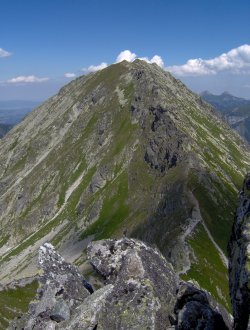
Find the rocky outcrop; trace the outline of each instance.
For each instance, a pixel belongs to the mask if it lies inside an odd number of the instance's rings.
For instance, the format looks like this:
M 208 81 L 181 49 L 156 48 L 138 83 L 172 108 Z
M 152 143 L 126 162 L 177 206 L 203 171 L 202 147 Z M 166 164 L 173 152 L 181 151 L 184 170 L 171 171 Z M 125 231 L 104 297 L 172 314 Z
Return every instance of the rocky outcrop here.
M 159 106 L 157 107 L 150 107 L 149 111 L 151 112 L 154 118 L 151 125 L 151 137 L 146 148 L 144 159 L 152 168 L 158 170 L 162 173 L 171 168 L 176 166 L 179 160 L 182 156 L 182 139 L 184 139 L 178 131 L 174 123 L 169 116 L 169 111 Z
M 231 328 L 230 320 L 225 310 L 215 302 L 207 292 L 199 289 L 192 284 L 188 283 L 182 282 L 179 286 L 177 294 L 177 301 L 175 307 L 175 311 L 176 319 L 175 323 L 177 329 L 187 330 L 192 329 L 218 329 L 222 330 Z
M 230 291 L 231 299 L 233 308 L 234 324 L 234 329 L 245 329 L 250 328 L 249 316 L 250 310 L 250 172 L 245 179 L 242 192 L 240 193 L 239 204 L 236 214 L 231 237 L 228 247 L 229 259 L 229 269 Z
M 32 302 L 29 307 L 29 314 L 20 318 L 11 325 L 11 329 L 54 329 L 56 323 L 70 319 L 72 311 L 87 297 L 90 295 L 90 290 L 89 285 L 85 283 L 84 279 L 75 266 L 65 262 L 63 258 L 57 253 L 52 245 L 46 242 L 41 248 L 40 246 L 38 262 L 43 274 L 39 277 L 40 286 L 37 292 L 36 301 Z
M 92 242 L 88 247 L 88 258 L 93 267 L 104 279 L 105 285 L 96 291 L 84 280 L 75 267 L 65 262 L 61 256 L 54 250 L 53 246 L 47 243 L 39 248 L 39 264 L 43 271 L 40 281 L 40 287 L 37 294 L 37 301 L 31 303 L 28 314 L 13 322 L 10 328 L 18 330 L 25 329 L 57 329 L 72 330 L 77 329 L 88 330 L 92 329 L 111 330 L 121 329 L 126 330 L 157 329 L 229 329 L 230 325 L 227 314 L 206 292 L 196 288 L 193 284 L 182 282 L 180 284 L 171 264 L 166 261 L 159 251 L 148 246 L 137 240 L 125 238 L 117 240 L 113 239 Z
M 114 287 L 108 296 L 105 305 L 107 313 L 103 313 L 98 323 L 101 329 L 148 329 L 162 329 L 170 324 L 169 316 L 173 314 L 177 287 L 177 279 L 172 267 L 157 250 L 150 248 L 140 241 L 125 238 L 120 240 L 112 240 L 98 241 L 90 244 L 88 248 L 88 256 L 93 267 L 106 279 L 107 283 L 112 283 Z

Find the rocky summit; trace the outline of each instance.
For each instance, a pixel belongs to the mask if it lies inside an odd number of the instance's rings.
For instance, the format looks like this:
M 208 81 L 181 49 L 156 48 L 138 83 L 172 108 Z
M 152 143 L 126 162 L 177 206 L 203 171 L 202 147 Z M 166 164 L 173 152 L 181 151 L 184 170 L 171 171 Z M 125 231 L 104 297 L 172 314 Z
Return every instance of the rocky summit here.
M 92 276 L 87 261 L 87 246 L 91 241 L 113 238 L 132 237 L 158 248 L 184 281 L 193 280 L 206 290 L 231 313 L 228 285 L 227 268 L 227 246 L 231 231 L 238 193 L 250 164 L 249 150 L 242 139 L 214 113 L 213 109 L 197 95 L 188 90 L 181 82 L 155 64 L 149 64 L 140 59 L 130 63 L 124 61 L 99 71 L 76 79 L 64 87 L 55 95 L 28 115 L 0 141 L 0 281 L 3 289 L 0 294 L 3 300 L 12 283 L 20 283 L 27 278 L 36 278 L 39 272 L 36 260 L 37 250 L 46 242 L 51 242 L 66 261 L 77 265 L 86 276 Z M 0 308 L 0 325 L 5 326 L 13 315 L 24 309 L 18 299 L 8 300 L 7 308 Z M 11 292 L 23 298 L 31 296 L 31 284 Z
M 88 257 L 93 267 L 105 280 L 105 286 L 95 291 L 90 284 L 85 281 L 75 267 L 65 262 L 51 244 L 46 243 L 39 249 L 39 264 L 43 271 L 40 281 L 40 285 L 35 302 L 30 303 L 29 313 L 20 317 L 11 324 L 9 328 L 17 330 L 25 329 L 29 330 L 34 329 L 48 330 L 53 329 L 66 329 L 70 330 L 79 329 L 86 330 L 95 329 L 110 330 L 121 329 L 125 330 L 158 329 L 228 329 L 232 326 L 225 310 L 214 301 L 208 293 L 199 289 L 192 284 L 183 282 L 179 283 L 178 276 L 174 273 L 173 268 L 158 251 L 137 240 L 124 238 L 117 240 L 103 240 L 91 243 L 88 248 Z

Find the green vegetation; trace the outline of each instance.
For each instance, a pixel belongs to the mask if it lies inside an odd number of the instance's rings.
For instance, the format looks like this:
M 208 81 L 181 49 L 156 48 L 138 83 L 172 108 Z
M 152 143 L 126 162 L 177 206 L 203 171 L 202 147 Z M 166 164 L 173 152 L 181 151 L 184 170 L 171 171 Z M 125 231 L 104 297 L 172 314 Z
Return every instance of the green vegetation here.
M 199 283 L 201 287 L 209 291 L 216 300 L 226 307 L 226 308 L 231 314 L 231 307 L 229 294 L 228 281 L 228 272 L 226 267 L 223 263 L 219 255 L 217 250 L 214 245 L 209 238 L 202 224 L 199 224 L 196 230 L 194 235 L 188 241 L 192 248 L 195 254 L 195 259 L 192 265 L 190 270 L 185 275 L 181 275 L 183 280 L 187 280 L 191 279 L 195 280 Z
M 127 71 L 124 63 L 120 63 L 117 65 L 118 64 L 111 65 L 108 67 L 104 69 L 99 71 L 94 75 L 86 82 L 85 89 L 85 93 L 87 94 L 93 91 L 100 84 L 102 84 L 106 88 L 108 93 L 109 90 L 113 92 L 115 89 L 120 79 L 121 75 Z
M 28 284 L 24 287 L 18 287 L 15 289 L 11 289 L 0 291 L 0 329 L 6 329 L 9 323 L 9 321 L 17 317 L 20 313 L 24 313 L 28 311 L 28 307 L 31 300 L 35 297 L 38 286 L 38 281 L 33 281 L 32 283 Z
M 197 176 L 194 172 L 190 172 L 189 177 L 188 186 L 189 186 L 199 203 L 201 213 L 202 217 L 205 221 L 208 228 L 216 242 L 224 252 L 227 255 L 227 245 L 230 237 L 234 214 L 236 208 L 237 202 L 237 193 L 233 190 L 231 186 L 222 181 L 214 181 L 210 178 L 211 182 L 208 183 L 206 180 L 200 181 Z
M 8 235 L 4 236 L 0 239 L 0 248 L 6 244 L 7 243 L 10 236 Z
M 27 207 L 23 213 L 21 214 L 20 219 L 24 219 L 32 209 L 33 207 L 39 203 L 40 203 L 42 197 L 48 185 L 49 184 L 44 184 L 41 190 L 41 191 L 38 196 L 34 199 L 33 199 L 31 203 L 27 205 Z
M 122 172 L 124 173 L 120 174 L 109 188 L 105 198 L 101 212 L 98 220 L 89 226 L 82 234 L 81 239 L 83 239 L 90 235 L 95 235 L 95 239 L 102 239 L 111 237 L 112 235 L 121 224 L 129 215 L 129 208 L 127 204 L 128 196 L 128 183 L 127 172 Z

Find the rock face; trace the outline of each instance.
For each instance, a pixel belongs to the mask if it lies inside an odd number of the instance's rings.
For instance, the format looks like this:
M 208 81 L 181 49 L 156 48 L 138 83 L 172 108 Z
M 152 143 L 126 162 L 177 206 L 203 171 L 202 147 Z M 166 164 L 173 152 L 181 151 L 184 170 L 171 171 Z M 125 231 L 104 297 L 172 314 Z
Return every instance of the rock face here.
M 46 242 L 39 250 L 39 265 L 42 271 L 42 274 L 39 279 L 40 286 L 37 292 L 37 301 L 31 303 L 29 309 L 29 317 L 24 317 L 12 325 L 12 329 L 22 329 L 23 327 L 26 329 L 54 329 L 54 323 L 70 319 L 72 309 L 74 309 L 90 294 L 89 290 L 84 287 L 84 279 L 75 266 L 65 262 L 63 258 L 57 253 L 52 245 Z
M 43 271 L 40 281 L 41 285 L 38 291 L 36 302 L 31 303 L 28 314 L 18 319 L 11 324 L 10 329 L 25 330 L 37 329 L 92 330 L 96 329 L 107 330 L 139 330 L 146 329 L 151 330 L 174 329 L 218 329 L 222 330 L 230 328 L 230 323 L 227 315 L 206 292 L 199 289 L 189 283 L 179 282 L 171 264 L 169 264 L 159 251 L 151 248 L 138 240 L 125 238 L 117 240 L 113 239 L 92 242 L 88 248 L 88 257 L 95 270 L 105 278 L 105 286 L 94 292 L 91 285 L 86 283 L 75 267 L 64 262 L 51 245 L 47 244 L 41 246 L 39 253 L 39 264 Z M 91 293 L 84 288 L 91 288 Z
M 107 313 L 102 315 L 100 329 L 163 329 L 170 324 L 169 316 L 173 314 L 177 287 L 177 279 L 172 267 L 157 250 L 150 248 L 140 241 L 125 238 L 117 241 L 113 240 L 98 241 L 91 244 L 88 248 L 88 256 L 91 263 L 94 267 L 108 282 L 113 284 L 113 290 L 107 297 L 105 306 Z
M 217 304 L 215 302 L 208 293 L 195 287 L 193 284 L 182 282 L 179 286 L 177 296 L 177 301 L 175 307 L 176 320 L 175 324 L 177 329 L 189 330 L 190 329 L 227 329 L 231 327 L 229 318 L 226 312 Z
M 250 172 L 245 179 L 242 192 L 240 193 L 239 204 L 236 214 L 231 237 L 228 247 L 229 259 L 229 266 L 230 294 L 233 307 L 234 323 L 235 329 L 243 329 L 250 328 L 249 316 L 250 312 Z

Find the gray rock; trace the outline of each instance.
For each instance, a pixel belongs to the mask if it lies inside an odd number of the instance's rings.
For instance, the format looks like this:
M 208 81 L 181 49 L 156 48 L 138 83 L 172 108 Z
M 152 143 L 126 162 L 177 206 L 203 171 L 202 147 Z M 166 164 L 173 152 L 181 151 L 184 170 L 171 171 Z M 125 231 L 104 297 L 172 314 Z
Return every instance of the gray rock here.
M 177 295 L 177 301 L 175 306 L 176 322 L 175 322 L 177 329 L 183 330 L 196 329 L 227 329 L 231 328 L 231 324 L 227 314 L 225 310 L 214 301 L 210 295 L 206 292 L 197 288 L 193 285 L 189 283 L 182 282 L 179 287 Z
M 199 290 L 193 285 L 184 282 L 180 284 L 172 266 L 166 260 L 159 251 L 148 246 L 143 242 L 133 239 L 124 238 L 119 240 L 109 239 L 90 243 L 87 250 L 89 260 L 94 267 L 105 279 L 106 285 L 91 294 L 84 287 L 88 287 L 92 293 L 92 287 L 84 280 L 75 267 L 67 263 L 63 259 L 54 249 L 52 245 L 46 244 L 40 248 L 39 257 L 39 263 L 44 272 L 40 280 L 42 285 L 38 291 L 37 300 L 30 305 L 29 313 L 12 323 L 10 329 L 19 330 L 23 329 L 52 330 L 56 329 L 73 330 L 91 330 L 95 329 L 102 330 L 135 330 L 190 329 L 230 329 L 230 323 L 227 318 L 227 313 L 204 291 Z
M 107 297 L 113 290 L 114 286 L 110 284 L 96 291 L 90 296 L 84 300 L 84 302 L 75 309 L 73 314 L 70 320 L 57 324 L 57 329 L 72 330 L 79 330 L 77 329 L 86 330 L 91 330 L 98 326 L 98 329 L 101 329 L 99 320 L 102 313 L 105 312 L 105 305 Z
M 230 240 L 228 247 L 229 261 L 229 276 L 230 292 L 233 309 L 234 323 L 234 329 L 245 329 L 250 328 L 249 316 L 250 310 L 250 173 L 246 176 L 243 187 L 243 191 L 240 193 L 239 202 L 239 206 L 237 210 Z
M 98 272 L 106 279 L 108 283 L 112 283 L 114 287 L 112 291 L 107 297 L 105 305 L 105 311 L 100 316 L 97 328 L 106 329 L 163 329 L 170 324 L 169 317 L 173 312 L 177 287 L 177 278 L 172 267 L 158 251 L 151 248 L 137 240 L 124 238 L 119 240 L 104 240 L 91 243 L 88 248 L 88 257 L 91 263 Z
M 50 316 L 51 319 L 57 322 L 59 322 L 67 320 L 70 318 L 70 309 L 68 305 L 65 301 L 61 299 L 61 300 L 56 301 L 56 302 L 51 311 Z
M 84 287 L 83 283 L 84 279 L 75 266 L 68 263 L 57 253 L 52 245 L 46 242 L 39 250 L 39 265 L 42 270 L 42 274 L 39 279 L 40 286 L 37 292 L 36 300 L 30 304 L 28 316 L 23 316 L 23 321 L 19 320 L 18 323 L 14 322 L 11 326 L 10 329 L 34 329 L 54 329 L 56 323 L 66 320 L 70 318 L 71 311 L 75 309 L 86 297 L 90 295 L 89 291 Z M 23 322 L 24 326 L 20 326 Z

